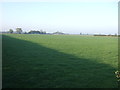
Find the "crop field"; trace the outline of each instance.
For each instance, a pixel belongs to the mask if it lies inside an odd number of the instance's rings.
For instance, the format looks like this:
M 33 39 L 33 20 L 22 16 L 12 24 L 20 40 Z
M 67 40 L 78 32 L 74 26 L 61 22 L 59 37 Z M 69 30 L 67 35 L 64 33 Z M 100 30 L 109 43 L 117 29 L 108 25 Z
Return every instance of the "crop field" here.
M 117 80 L 114 73 L 117 70 L 118 66 L 118 38 L 116 37 L 111 37 L 105 36 L 107 37 L 97 36 L 91 36 L 69 35 L 49 35 L 17 34 L 3 34 L 2 37 L 2 48 L 3 78 L 3 88 L 116 88 L 118 87 Z

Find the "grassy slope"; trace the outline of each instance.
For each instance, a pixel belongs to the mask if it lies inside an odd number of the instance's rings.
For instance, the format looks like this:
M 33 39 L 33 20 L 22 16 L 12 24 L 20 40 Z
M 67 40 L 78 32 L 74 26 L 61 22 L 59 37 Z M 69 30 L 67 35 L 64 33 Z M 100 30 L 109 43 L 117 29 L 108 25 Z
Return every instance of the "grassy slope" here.
M 3 87 L 35 87 L 71 87 L 69 88 L 75 87 L 86 88 L 84 87 L 93 88 L 97 88 L 95 87 L 104 88 L 112 88 L 117 87 L 116 79 L 114 75 L 114 72 L 117 68 L 118 52 L 117 45 L 117 38 L 113 37 L 92 37 L 86 36 L 62 35 L 5 35 L 7 36 L 3 36 Z

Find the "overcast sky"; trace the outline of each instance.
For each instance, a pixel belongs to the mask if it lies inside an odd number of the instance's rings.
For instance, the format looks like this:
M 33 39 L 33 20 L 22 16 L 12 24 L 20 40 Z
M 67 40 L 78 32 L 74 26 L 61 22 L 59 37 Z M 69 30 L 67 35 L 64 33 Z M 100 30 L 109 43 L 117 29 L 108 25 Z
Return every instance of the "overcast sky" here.
M 47 32 L 52 32 L 59 31 L 67 33 L 75 34 L 84 33 L 95 33 L 114 34 L 118 32 L 118 2 L 114 0 L 83 0 L 73 0 L 63 0 L 56 0 L 58 1 L 51 0 L 51 2 L 47 0 L 42 0 L 38 2 L 38 0 L 36 0 L 33 2 L 32 0 L 24 2 L 17 0 L 20 2 L 15 2 L 15 0 L 11 0 L 11 2 L 7 2 L 7 0 L 3 0 L 3 2 L 1 2 L 1 10 L 0 14 L 2 18 L 2 24 L 0 27 L 3 31 L 11 29 L 15 30 L 15 28 L 19 27 L 23 29 L 23 31 L 36 30 L 40 30 L 42 29 L 46 31 Z

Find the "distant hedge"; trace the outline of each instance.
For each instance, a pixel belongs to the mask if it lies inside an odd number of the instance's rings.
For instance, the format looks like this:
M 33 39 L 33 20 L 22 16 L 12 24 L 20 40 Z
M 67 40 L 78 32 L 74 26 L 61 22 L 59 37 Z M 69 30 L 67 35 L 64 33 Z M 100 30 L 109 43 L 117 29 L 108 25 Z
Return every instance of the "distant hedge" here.
M 111 36 L 118 37 L 116 36 L 120 37 L 120 35 L 93 35 L 96 36 Z

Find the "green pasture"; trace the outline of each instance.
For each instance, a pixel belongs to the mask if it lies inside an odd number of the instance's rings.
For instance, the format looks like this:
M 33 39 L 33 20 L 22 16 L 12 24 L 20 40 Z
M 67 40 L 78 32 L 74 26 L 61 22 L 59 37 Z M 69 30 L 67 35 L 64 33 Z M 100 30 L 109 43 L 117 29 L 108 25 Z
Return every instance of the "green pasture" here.
M 14 34 L 3 34 L 2 37 L 2 48 L 3 80 L 3 88 L 116 88 L 118 87 L 117 82 L 117 80 L 114 73 L 117 69 L 118 67 L 118 38 L 116 37 L 87 36 L 73 35 L 46 35 Z

